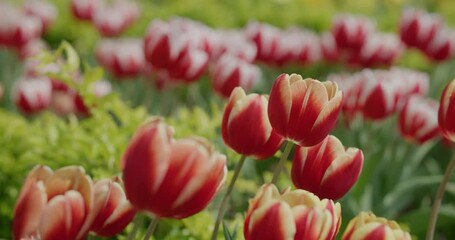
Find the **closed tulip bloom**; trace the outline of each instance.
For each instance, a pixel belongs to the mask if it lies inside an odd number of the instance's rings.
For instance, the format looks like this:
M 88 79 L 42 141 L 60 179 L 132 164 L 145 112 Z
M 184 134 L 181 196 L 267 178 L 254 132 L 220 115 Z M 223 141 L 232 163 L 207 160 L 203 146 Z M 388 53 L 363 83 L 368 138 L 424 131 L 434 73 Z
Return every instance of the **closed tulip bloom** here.
M 95 11 L 96 12 L 101 6 L 102 8 L 102 2 L 98 0 L 71 0 L 71 8 L 73 15 L 77 18 L 81 20 L 92 20 Z
M 435 101 L 431 99 L 427 99 L 420 96 L 411 96 L 405 104 L 400 112 L 398 116 L 398 125 L 400 134 L 406 139 L 421 144 L 433 139 L 438 136 L 439 131 L 438 126 L 437 111 L 439 104 Z
M 90 231 L 94 232 L 96 235 L 106 237 L 111 237 L 121 232 L 132 220 L 135 214 L 135 210 L 128 200 L 127 200 L 119 179 L 109 180 L 111 179 L 104 179 L 96 182 L 94 185 L 94 206 L 92 211 L 94 211 L 96 216 L 91 226 Z
M 268 114 L 270 122 L 274 130 L 279 134 L 288 139 L 296 142 L 302 146 L 310 146 L 315 145 L 322 141 L 329 133 L 333 128 L 335 124 L 342 105 L 342 93 L 338 88 L 337 84 L 329 81 L 323 82 L 313 79 L 308 78 L 304 79 L 299 75 L 295 74 L 290 75 L 286 74 L 281 74 L 275 81 L 270 94 L 268 109 Z
M 17 84 L 14 90 L 13 95 L 13 100 L 18 108 L 24 113 L 31 114 L 39 112 L 49 107 L 51 103 L 52 92 L 52 88 L 50 80 L 46 78 L 42 77 L 32 78 L 24 80 L 20 80 Z
M 58 13 L 57 9 L 54 5 L 49 2 L 45 0 L 27 0 L 24 4 L 24 11 L 28 14 L 36 17 L 40 19 L 42 24 L 42 28 L 44 32 L 57 17 Z
M 292 239 L 319 240 L 333 240 L 337 235 L 341 221 L 341 209 L 340 204 L 328 199 L 320 199 L 312 193 L 302 190 L 297 190 L 291 191 L 287 188 L 281 195 L 273 184 L 265 184 L 259 190 L 255 197 L 249 201 L 249 207 L 247 211 L 244 226 L 244 236 L 246 240 L 288 240 Z
M 209 55 L 205 51 L 198 49 L 190 49 L 185 52 L 176 64 L 167 70 L 171 78 L 178 79 L 185 83 L 191 83 L 199 79 L 205 72 L 207 68 L 209 60 Z
M 85 170 L 81 167 L 73 166 L 64 167 L 54 172 L 49 168 L 45 166 L 36 166 L 28 175 L 22 188 L 14 210 L 13 219 L 13 233 L 14 239 L 18 239 L 30 237 L 34 237 L 45 240 L 52 239 L 84 239 L 87 234 L 94 217 L 92 212 L 93 202 L 93 186 L 91 178 L 85 174 Z
M 251 90 L 254 84 L 259 80 L 260 74 L 260 69 L 256 65 L 249 63 L 244 60 L 238 58 L 229 54 L 224 54 L 214 65 L 211 74 L 212 88 L 213 86 L 214 91 L 223 97 L 229 97 L 231 93 L 235 87 L 241 87 L 247 91 Z
M 431 41 L 430 41 L 426 47 L 422 49 L 427 56 L 431 59 L 435 61 L 441 61 L 446 60 L 454 55 L 455 47 L 455 39 L 454 41 L 455 34 L 452 30 L 446 29 L 438 31 Z
M 438 113 L 438 119 L 439 127 L 444 137 L 453 142 L 455 142 L 455 92 L 454 94 L 455 88 L 455 78 L 446 86 L 442 94 L 440 99 L 440 103 Z
M 401 229 L 399 225 L 394 221 L 388 220 L 384 218 L 380 217 L 376 217 L 373 213 L 366 212 L 362 212 L 354 218 L 349 222 L 347 227 L 342 237 L 342 240 L 369 240 L 373 239 L 378 240 L 411 240 L 411 237 L 409 233 Z
M 276 56 L 276 52 L 279 44 L 280 36 L 280 30 L 274 26 L 263 23 L 253 22 L 249 22 L 245 29 L 245 34 L 247 38 L 254 42 L 257 48 L 256 60 L 262 61 L 266 63 L 273 63 Z
M 363 16 L 359 16 L 343 14 L 344 15 L 339 15 L 334 18 L 331 31 L 336 41 L 338 47 L 342 49 L 351 50 L 355 51 L 361 48 L 368 38 L 375 30 L 375 24 L 365 17 Z
M 92 21 L 97 30 L 105 37 L 114 37 L 119 35 L 129 27 L 135 20 L 139 15 L 139 11 L 134 1 L 117 1 L 110 5 L 106 5 L 100 8 L 94 12 L 92 17 Z
M 363 154 L 361 150 L 356 148 L 345 148 L 338 138 L 329 134 L 320 144 L 310 147 L 297 147 L 295 153 L 292 164 L 291 174 L 293 183 L 297 188 L 309 191 L 321 198 L 326 198 L 336 200 L 344 196 L 356 182 L 360 174 L 363 164 Z
M 12 7 L 5 6 L 5 8 L 2 3 L 0 6 L 0 45 L 5 45 L 11 47 L 20 48 L 25 45 L 29 42 L 40 37 L 43 31 L 42 26 L 40 19 L 34 16 L 28 15 Z
M 444 28 L 444 23 L 442 19 L 439 15 L 435 14 L 430 14 L 421 10 L 415 9 L 407 9 L 401 14 L 400 25 L 400 35 L 401 39 L 406 45 L 410 47 L 414 47 L 422 49 L 426 47 L 429 43 L 442 28 Z
M 283 141 L 282 137 L 277 134 L 272 128 L 268 120 L 267 113 L 267 108 L 268 100 L 266 96 L 257 94 L 252 94 L 246 95 L 244 91 L 241 87 L 237 87 L 233 91 L 225 108 L 222 123 L 222 136 L 225 144 L 238 153 L 260 159 L 264 159 L 274 155 L 281 145 Z
M 225 156 L 217 153 L 212 149 L 205 140 L 198 138 L 187 138 L 174 141 L 172 137 L 172 129 L 164 123 L 162 118 L 153 118 L 137 130 L 122 159 L 123 176 L 126 195 L 135 208 L 146 211 L 157 217 L 164 218 L 174 218 L 181 219 L 192 215 L 200 211 L 210 202 L 224 182 L 227 170 Z
M 403 49 L 403 45 L 398 37 L 392 34 L 377 33 L 368 38 L 368 39 L 360 50 L 356 52 L 351 53 L 348 57 L 348 61 L 352 63 L 357 64 L 364 67 L 369 67 L 377 65 L 383 65 L 388 66 L 392 65 L 395 61 L 401 54 Z

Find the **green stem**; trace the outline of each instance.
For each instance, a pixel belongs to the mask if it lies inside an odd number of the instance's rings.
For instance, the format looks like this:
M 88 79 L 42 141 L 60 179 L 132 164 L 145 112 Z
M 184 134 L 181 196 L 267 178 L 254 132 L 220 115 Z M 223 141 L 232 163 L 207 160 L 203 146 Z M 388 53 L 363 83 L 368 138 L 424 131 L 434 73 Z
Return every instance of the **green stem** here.
M 160 219 L 158 217 L 154 217 L 156 218 L 153 218 L 148 227 L 145 234 L 144 239 L 145 240 L 149 240 L 151 236 L 152 236 L 157 225 Z
M 225 212 L 226 208 L 228 204 L 228 201 L 234 187 L 235 183 L 244 164 L 246 157 L 245 155 L 242 155 L 239 161 L 236 166 L 234 173 L 227 190 L 224 196 L 218 212 L 218 215 L 215 224 L 211 239 L 216 240 L 217 238 L 218 231 Z
M 434 233 L 438 216 L 439 211 L 443 197 L 445 190 L 451 174 L 455 166 L 455 157 L 453 157 L 448 166 L 444 175 L 443 181 L 441 182 L 432 207 L 431 215 L 430 220 L 428 226 L 426 240 L 433 240 L 434 236 Z
M 292 141 L 287 141 L 285 148 L 275 169 L 271 183 L 275 185 L 277 181 L 284 165 L 284 164 L 286 161 L 294 144 Z
M 132 230 L 127 237 L 127 240 L 134 240 L 139 228 L 142 224 L 143 218 L 141 214 L 137 214 L 133 222 L 133 228 Z

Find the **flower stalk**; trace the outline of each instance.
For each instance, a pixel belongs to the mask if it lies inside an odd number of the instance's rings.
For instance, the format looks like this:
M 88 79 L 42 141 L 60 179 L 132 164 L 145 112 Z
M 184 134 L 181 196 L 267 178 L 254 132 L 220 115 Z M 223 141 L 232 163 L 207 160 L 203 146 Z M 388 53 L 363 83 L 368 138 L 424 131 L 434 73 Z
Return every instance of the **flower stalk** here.
M 286 143 L 285 148 L 275 169 L 271 183 L 275 185 L 278 180 L 279 176 L 286 161 L 287 160 L 291 150 L 294 145 L 294 143 L 293 142 L 288 140 Z

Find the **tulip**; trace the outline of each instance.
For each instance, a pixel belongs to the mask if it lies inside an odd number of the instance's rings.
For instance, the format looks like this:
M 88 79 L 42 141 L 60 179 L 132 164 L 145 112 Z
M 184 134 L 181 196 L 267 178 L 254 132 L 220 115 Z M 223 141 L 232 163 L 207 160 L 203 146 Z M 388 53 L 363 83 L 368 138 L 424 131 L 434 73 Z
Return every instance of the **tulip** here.
M 102 7 L 102 2 L 98 0 L 71 0 L 71 8 L 73 15 L 77 18 L 81 20 L 92 20 L 94 14 L 98 9 Z
M 310 146 L 315 145 L 322 141 L 331 131 L 335 124 L 342 105 L 342 92 L 338 90 L 337 84 L 333 82 L 320 82 L 311 78 L 303 79 L 300 75 L 294 74 L 290 75 L 286 74 L 281 74 L 276 80 L 271 90 L 268 108 L 268 114 L 270 122 L 274 130 L 279 134 L 288 139 L 296 142 L 302 146 Z
M 24 4 L 24 11 L 28 14 L 36 17 L 40 19 L 42 24 L 42 27 L 43 31 L 47 30 L 50 25 L 57 17 L 58 13 L 57 9 L 54 5 L 49 2 L 45 0 L 26 0 Z
M 225 144 L 237 152 L 244 155 L 251 156 L 260 159 L 264 159 L 274 155 L 281 145 L 283 140 L 272 128 L 267 117 L 267 105 L 268 101 L 266 96 L 255 94 L 246 95 L 244 91 L 241 87 L 237 87 L 233 91 L 225 108 L 222 123 L 222 136 Z
M 94 205 L 93 210 L 96 216 L 90 228 L 90 230 L 99 236 L 107 237 L 111 237 L 121 232 L 131 221 L 135 215 L 135 211 L 133 207 L 126 198 L 125 194 L 119 179 L 109 180 L 111 179 L 104 179 L 96 182 L 94 185 Z
M 36 39 L 29 42 L 23 46 L 19 49 L 18 50 L 18 54 L 21 59 L 24 60 L 31 57 L 35 56 L 42 52 L 49 49 L 46 43 L 41 39 Z
M 348 59 L 349 62 L 360 65 L 364 67 L 370 67 L 376 65 L 384 65 L 388 66 L 392 65 L 397 58 L 401 55 L 403 49 L 402 44 L 399 38 L 394 35 L 390 34 L 378 34 L 371 35 L 360 50 L 360 51 L 349 54 Z
M 12 7 L 6 5 L 0 4 L 0 45 L 5 45 L 11 47 L 20 48 L 25 45 L 29 42 L 40 37 L 43 31 L 42 26 L 40 19 L 34 16 L 28 15 Z
M 273 184 L 265 184 L 259 190 L 255 197 L 249 201 L 249 207 L 247 211 L 244 226 L 244 236 L 246 240 L 267 240 L 294 239 L 317 240 L 333 240 L 338 232 L 341 221 L 341 209 L 340 204 L 328 199 L 320 199 L 313 194 L 304 190 L 297 190 L 291 191 L 287 188 L 281 195 Z
M 253 85 L 259 80 L 260 74 L 260 69 L 255 65 L 249 63 L 243 60 L 228 54 L 225 54 L 215 63 L 211 72 L 212 79 L 212 87 L 215 91 L 217 93 L 223 97 L 229 97 L 231 93 L 235 87 L 241 87 L 247 90 L 252 89 Z
M 340 52 L 338 48 L 335 40 L 333 36 L 330 32 L 325 32 L 320 35 L 321 52 L 322 56 L 325 61 L 330 62 L 335 62 L 339 59 L 340 55 Z
M 110 5 L 104 6 L 98 9 L 93 14 L 92 19 L 93 23 L 96 28 L 103 36 L 108 37 L 113 37 L 117 36 L 127 29 L 137 18 L 139 14 L 139 10 L 134 1 L 120 1 Z
M 454 95 L 455 87 L 455 80 L 452 80 L 445 88 L 442 94 L 440 99 L 440 103 L 438 113 L 438 118 L 439 128 L 444 136 L 446 138 L 455 143 L 455 93 Z
M 202 210 L 216 194 L 224 182 L 227 170 L 225 156 L 217 153 L 211 148 L 205 140 L 198 138 L 187 138 L 174 141 L 172 137 L 173 130 L 160 118 L 153 118 L 138 129 L 123 156 L 121 163 L 126 194 L 131 203 L 136 209 L 146 211 L 159 218 L 172 218 L 181 219 L 192 215 Z
M 211 57 L 213 60 L 217 60 L 226 53 L 237 57 L 251 63 L 256 59 L 257 51 L 255 43 L 250 40 L 242 33 L 238 31 L 233 31 L 219 30 L 214 34 L 213 49 L 211 52 Z
M 342 240 L 368 240 L 372 239 L 379 240 L 411 240 L 411 235 L 407 232 L 402 230 L 398 224 L 394 221 L 388 220 L 384 218 L 380 217 L 376 217 L 373 213 L 366 212 L 362 212 L 354 218 L 349 222 L 347 227 L 342 237 Z
M 190 49 L 184 53 L 177 63 L 171 68 L 167 70 L 171 78 L 177 79 L 181 79 L 185 83 L 190 83 L 195 81 L 199 79 L 204 73 L 207 68 L 209 60 L 209 56 L 206 52 L 199 49 Z
M 98 44 L 95 51 L 95 55 L 98 62 L 116 76 L 120 78 L 134 77 L 142 73 L 145 66 L 145 61 L 142 44 L 139 39 L 102 39 Z
M 274 26 L 263 23 L 254 22 L 250 22 L 245 29 L 245 33 L 248 39 L 249 39 L 255 43 L 257 48 L 257 53 L 256 60 L 262 61 L 266 63 L 271 63 L 275 57 L 276 52 L 278 47 L 280 36 L 280 30 Z
M 81 167 L 73 166 L 64 167 L 54 172 L 47 166 L 37 166 L 28 174 L 17 200 L 13 215 L 13 233 L 14 239 L 29 238 L 36 238 L 45 240 L 52 239 L 85 239 L 94 216 L 92 211 L 93 203 L 93 186 L 91 178 L 85 174 L 85 170 Z
M 429 43 L 442 28 L 444 28 L 444 24 L 442 19 L 439 15 L 433 14 L 429 14 L 421 10 L 413 9 L 406 9 L 402 14 L 400 22 L 400 36 L 402 41 L 407 45 L 411 47 L 416 47 L 422 49 L 426 48 Z
M 441 61 L 446 60 L 454 55 L 455 47 L 455 39 L 454 41 L 455 34 L 452 30 L 444 29 L 437 32 L 431 41 L 422 49 L 427 56 L 431 59 L 437 61 Z
M 398 125 L 400 134 L 406 139 L 412 141 L 422 144 L 437 137 L 439 132 L 438 125 L 437 113 L 439 105 L 436 101 L 418 96 L 411 96 L 405 104 L 400 112 L 398 116 Z
M 375 24 L 369 20 L 365 17 L 361 16 L 349 15 L 339 15 L 334 18 L 331 31 L 339 48 L 347 50 L 351 50 L 356 51 L 362 47 L 367 40 L 367 39 L 375 30 Z
M 334 136 L 330 135 L 319 144 L 311 147 L 297 147 L 295 153 L 292 164 L 291 173 L 292 181 L 297 188 L 309 191 L 321 198 L 327 198 L 336 200 L 344 196 L 355 183 L 360 175 L 363 163 L 363 154 L 361 150 L 356 148 L 349 148 L 345 149 L 339 139 Z
M 24 113 L 31 114 L 36 113 L 45 109 L 49 107 L 51 102 L 51 97 L 52 91 L 51 84 L 48 78 L 40 77 L 39 78 L 20 80 L 17 84 L 14 90 L 13 95 L 13 100 L 18 108 Z

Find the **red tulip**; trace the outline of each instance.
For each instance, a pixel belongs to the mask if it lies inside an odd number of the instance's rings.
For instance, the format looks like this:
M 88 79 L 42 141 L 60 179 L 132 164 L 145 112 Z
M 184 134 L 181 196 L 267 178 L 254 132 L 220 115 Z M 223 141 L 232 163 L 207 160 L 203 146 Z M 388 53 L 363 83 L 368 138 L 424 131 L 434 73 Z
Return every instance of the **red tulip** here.
M 111 72 L 116 76 L 120 78 L 133 77 L 141 74 L 144 69 L 145 65 L 145 60 L 144 56 L 142 42 L 138 39 L 102 39 L 98 44 L 95 51 L 95 55 L 99 63 Z
M 49 27 L 52 22 L 54 22 L 57 17 L 58 13 L 57 9 L 54 5 L 49 2 L 45 0 L 26 0 L 24 4 L 24 11 L 28 14 L 36 17 L 40 19 L 42 24 L 42 28 L 44 32 Z
M 270 122 L 274 130 L 279 134 L 288 139 L 296 142 L 302 146 L 310 146 L 315 145 L 322 141 L 329 133 L 333 128 L 335 124 L 342 105 L 342 92 L 338 90 L 337 84 L 333 82 L 321 82 L 310 78 L 304 79 L 299 75 L 295 74 L 290 75 L 286 74 L 281 74 L 276 80 L 271 90 L 268 108 L 268 114 Z
M 246 95 L 244 91 L 241 87 L 236 87 L 232 93 L 225 108 L 222 123 L 222 136 L 226 145 L 243 155 L 252 156 L 258 159 L 264 159 L 274 155 L 281 145 L 283 140 L 272 128 L 268 120 L 267 113 L 267 105 L 268 101 L 266 96 L 255 94 Z
M 214 152 L 205 140 L 197 138 L 189 138 L 173 141 L 172 136 L 172 129 L 160 118 L 153 118 L 137 130 L 123 157 L 121 165 L 123 170 L 123 176 L 126 194 L 132 205 L 137 209 L 146 211 L 157 217 L 174 218 L 181 219 L 192 215 L 202 210 L 215 195 L 224 182 L 227 170 L 225 156 Z
M 342 49 L 356 51 L 362 47 L 367 40 L 367 39 L 375 30 L 375 24 L 369 20 L 365 17 L 361 16 L 349 15 L 339 15 L 334 18 L 331 31 L 334 37 L 338 47 Z
M 133 207 L 126 198 L 125 194 L 119 179 L 109 180 L 111 179 L 104 179 L 96 182 L 94 185 L 94 205 L 93 210 L 96 216 L 89 230 L 93 232 L 97 235 L 105 237 L 111 237 L 121 232 L 132 220 L 135 214 L 135 211 Z
M 405 139 L 416 142 L 420 144 L 435 138 L 439 134 L 437 115 L 437 111 L 439 104 L 435 101 L 431 99 L 426 99 L 422 97 L 418 96 L 411 96 L 405 104 L 398 116 L 398 125 L 400 133 Z
M 292 164 L 291 174 L 293 183 L 297 188 L 309 191 L 321 198 L 326 198 L 336 200 L 344 196 L 350 190 L 357 180 L 360 174 L 363 164 L 363 155 L 362 151 L 356 148 L 345 148 L 341 142 L 335 136 L 329 135 L 320 144 L 310 147 L 297 147 L 295 153 Z
M 445 88 L 442 94 L 440 99 L 440 103 L 438 113 L 438 119 L 439 127 L 441 131 L 445 138 L 449 139 L 450 141 L 455 142 L 455 93 L 454 95 L 455 89 L 455 80 L 452 80 Z
M 327 199 L 320 200 L 317 196 L 309 192 L 302 190 L 289 191 L 289 188 L 280 194 L 275 186 L 270 184 L 266 184 L 261 187 L 255 197 L 249 201 L 249 207 L 247 211 L 244 226 L 244 236 L 246 240 L 286 240 L 290 239 L 321 240 L 333 240 L 338 232 L 341 221 L 341 208 L 339 204 Z
M 307 30 L 303 30 L 299 28 L 293 27 L 279 33 L 281 34 L 280 38 L 278 38 L 277 44 L 272 56 L 268 63 L 274 64 L 280 66 L 292 63 L 306 64 L 315 62 L 319 60 L 321 56 L 319 39 L 315 33 L 311 31 Z
M 81 20 L 92 20 L 95 11 L 96 12 L 101 6 L 102 8 L 102 2 L 98 0 L 71 0 L 71 8 L 73 15 L 77 18 Z
M 51 98 L 52 90 L 50 80 L 44 77 L 39 77 L 31 79 L 20 80 L 16 86 L 13 95 L 13 100 L 18 108 L 23 112 L 29 114 L 36 113 L 45 109 L 49 107 L 51 102 Z
M 422 49 L 426 48 L 439 31 L 441 31 L 444 27 L 444 23 L 440 16 L 435 14 L 429 14 L 421 10 L 413 9 L 408 9 L 403 11 L 400 22 L 400 36 L 402 41 L 408 46 L 412 47 L 416 47 Z
M 455 34 L 453 31 L 446 29 L 437 32 L 430 42 L 422 49 L 427 56 L 431 59 L 437 61 L 441 61 L 446 60 L 454 55 L 455 47 L 455 39 L 454 41 Z
M 61 168 L 54 172 L 49 168 L 45 166 L 36 166 L 28 175 L 22 188 L 14 210 L 13 221 L 13 233 L 14 239 L 29 238 L 36 238 L 45 240 L 56 239 L 85 239 L 94 216 L 92 212 L 93 200 L 92 180 L 89 176 L 85 175 L 85 170 L 81 167 L 72 166 Z
M 262 61 L 266 63 L 272 63 L 276 52 L 278 47 L 280 35 L 280 30 L 273 26 L 263 23 L 254 22 L 250 22 L 245 29 L 245 33 L 248 38 L 256 44 L 257 49 L 257 53 L 256 60 Z
M 348 61 L 352 63 L 360 65 L 364 67 L 369 67 L 377 65 L 382 65 L 389 66 L 393 64 L 397 58 L 401 55 L 402 51 L 402 44 L 400 40 L 394 35 L 390 34 L 374 34 L 365 42 L 361 49 L 357 52 L 353 52 L 348 55 Z
M 260 69 L 255 65 L 249 63 L 243 60 L 228 54 L 224 54 L 218 61 L 216 61 L 213 67 L 211 75 L 212 87 L 215 91 L 217 93 L 223 97 L 229 97 L 234 88 L 240 86 L 248 91 L 252 89 L 253 85 L 259 80 L 260 76 Z
M 354 218 L 349 222 L 347 227 L 342 237 L 342 240 L 372 240 L 370 239 L 379 240 L 411 240 L 411 235 L 407 232 L 402 230 L 398 224 L 394 221 L 391 221 L 381 217 L 377 217 L 372 213 L 362 212 Z
M 206 52 L 199 49 L 192 49 L 187 51 L 186 51 L 175 65 L 167 70 L 171 78 L 178 79 L 185 83 L 191 83 L 199 79 L 205 72 L 207 68 L 209 60 L 209 56 Z

